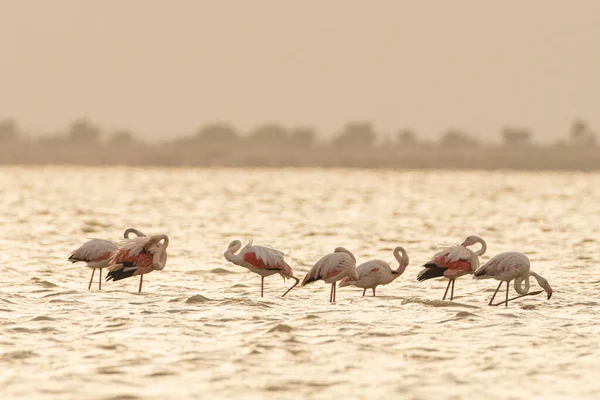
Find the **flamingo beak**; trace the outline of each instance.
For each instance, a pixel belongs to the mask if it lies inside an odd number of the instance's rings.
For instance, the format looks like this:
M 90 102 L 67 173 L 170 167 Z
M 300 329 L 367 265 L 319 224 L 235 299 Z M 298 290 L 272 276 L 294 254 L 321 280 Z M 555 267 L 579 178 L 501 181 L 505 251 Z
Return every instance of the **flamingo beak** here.
M 465 247 L 469 245 L 468 244 L 467 241 L 465 241 L 461 243 L 461 246 Z
M 548 295 L 547 299 L 549 300 L 551 297 L 553 292 L 551 286 L 550 287 L 549 283 L 546 283 L 545 287 L 544 285 L 544 290 L 546 291 Z

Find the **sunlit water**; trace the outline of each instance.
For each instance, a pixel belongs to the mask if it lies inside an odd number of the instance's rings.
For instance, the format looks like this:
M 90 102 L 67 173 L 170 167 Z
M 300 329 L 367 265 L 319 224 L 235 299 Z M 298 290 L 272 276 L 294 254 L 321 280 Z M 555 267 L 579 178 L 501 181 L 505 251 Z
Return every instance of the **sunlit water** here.
M 600 254 L 600 174 L 551 173 L 328 170 L 59 168 L 0 168 L 0 333 L 0 390 L 2 398 L 44 399 L 289 398 L 515 399 L 532 398 L 598 398 L 600 355 L 600 267 L 596 264 Z M 411 262 L 403 276 L 378 290 L 378 297 L 361 297 L 362 289 L 339 288 L 335 305 L 328 304 L 329 287 L 321 282 L 291 291 L 285 298 L 279 297 L 289 284 L 276 275 L 265 279 L 265 297 L 260 299 L 260 277 L 223 259 L 228 242 L 253 238 L 256 244 L 269 244 L 283 251 L 300 278 L 316 260 L 341 245 L 354 252 L 359 263 L 375 257 L 393 262 L 392 249 L 399 244 L 407 248 Z M 472 233 L 484 237 L 489 247 L 481 262 L 502 251 L 516 250 L 529 254 L 533 269 L 548 279 L 555 290 L 550 302 L 542 295 L 514 301 L 508 308 L 486 306 L 497 283 L 463 277 L 457 281 L 454 302 L 441 302 L 446 280 L 416 282 L 419 268 L 441 245 L 460 241 Z M 102 291 L 86 289 L 91 271 L 80 264 L 67 263 L 68 254 L 90 237 L 118 239 L 126 227 L 136 227 L 149 234 L 168 233 L 171 241 L 166 269 L 145 276 L 143 293 L 137 294 L 138 278 L 103 284 Z

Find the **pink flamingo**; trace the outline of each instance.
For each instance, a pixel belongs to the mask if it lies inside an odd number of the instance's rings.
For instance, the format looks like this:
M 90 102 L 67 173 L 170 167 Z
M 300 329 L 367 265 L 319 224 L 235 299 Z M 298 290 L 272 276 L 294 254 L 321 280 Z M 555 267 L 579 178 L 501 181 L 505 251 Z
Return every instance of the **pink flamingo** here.
M 533 271 L 530 271 L 530 262 L 527 256 L 518 252 L 504 252 L 495 256 L 475 271 L 473 279 L 484 279 L 491 278 L 501 281 L 488 304 L 496 306 L 504 303 L 507 307 L 509 301 L 522 297 L 541 293 L 541 291 L 537 291 L 529 293 L 530 286 L 529 277 L 533 276 L 541 287 L 546 291 L 548 301 L 551 297 L 552 293 L 552 289 L 547 280 Z M 495 304 L 491 304 L 504 281 L 506 284 L 506 301 Z M 509 283 L 514 279 L 514 287 L 519 296 L 508 299 Z M 523 280 L 525 283 L 523 288 Z
M 114 242 L 103 239 L 91 239 L 72 252 L 68 259 L 71 263 L 82 262 L 86 262 L 86 266 L 92 269 L 92 273 L 88 287 L 88 291 L 90 289 L 96 268 L 99 269 L 99 290 L 101 290 L 102 274 L 102 269 L 108 267 L 112 255 L 118 248 Z M 124 233 L 124 238 L 128 240 L 130 232 L 139 236 L 146 236 L 141 232 L 133 228 L 128 228 Z
M 107 282 L 111 280 L 116 281 L 130 277 L 140 275 L 140 280 L 138 294 L 142 289 L 143 275 L 151 272 L 155 270 L 163 270 L 167 261 L 167 254 L 166 249 L 169 243 L 169 239 L 167 235 L 155 235 L 148 237 L 140 237 L 131 239 L 127 239 L 121 242 L 119 248 L 114 252 L 109 265 L 109 272 L 106 278 Z
M 424 265 L 424 269 L 420 271 L 417 277 L 418 282 L 438 277 L 444 277 L 449 280 L 447 287 L 442 300 L 445 300 L 450 284 L 452 284 L 451 296 L 450 300 L 453 300 L 454 284 L 456 278 L 468 274 L 472 274 L 479 266 L 479 261 L 478 257 L 484 254 L 487 248 L 485 241 L 481 238 L 477 236 L 468 236 L 461 245 L 456 245 L 446 248 L 435 254 L 433 258 Z M 482 247 L 478 250 L 474 252 L 466 247 L 477 243 L 480 243 Z
M 377 285 L 387 285 L 404 273 L 405 269 L 409 263 L 409 259 L 408 255 L 403 247 L 398 246 L 394 249 L 393 254 L 399 264 L 397 270 L 392 270 L 390 266 L 387 262 L 377 259 L 368 261 L 362 264 L 357 267 L 358 279 L 355 280 L 349 277 L 345 277 L 338 285 L 338 287 L 343 287 L 352 285 L 363 289 L 363 295 L 364 297 L 367 289 L 371 287 L 374 297 Z
M 283 253 L 277 250 L 267 247 L 257 245 L 253 245 L 251 240 L 237 255 L 236 253 L 243 246 L 240 240 L 234 240 L 229 245 L 224 254 L 225 259 L 234 264 L 244 267 L 261 276 L 261 297 L 264 297 L 264 278 L 271 275 L 280 274 L 284 279 L 288 278 L 296 281 L 282 296 L 283 297 L 299 283 L 299 279 L 294 276 L 293 269 L 285 262 Z
M 304 278 L 301 287 L 318 280 L 322 280 L 327 283 L 331 283 L 330 303 L 335 303 L 336 299 L 336 282 L 346 277 L 349 277 L 356 280 L 359 276 L 356 267 L 356 260 L 353 254 L 343 247 L 337 247 L 334 252 L 323 257 L 315 263 Z

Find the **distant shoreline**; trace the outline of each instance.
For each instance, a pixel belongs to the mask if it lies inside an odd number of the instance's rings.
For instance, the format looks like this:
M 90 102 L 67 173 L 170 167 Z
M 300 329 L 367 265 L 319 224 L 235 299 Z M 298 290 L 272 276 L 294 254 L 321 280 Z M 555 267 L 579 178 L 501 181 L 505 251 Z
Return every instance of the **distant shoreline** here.
M 180 144 L 109 146 L 100 144 L 95 146 L 64 143 L 56 144 L 18 143 L 0 146 L 0 165 L 45 166 L 126 166 L 149 167 L 199 167 L 252 168 L 275 167 L 326 168 L 354 168 L 426 170 L 437 169 L 480 170 L 555 171 L 600 171 L 600 149 L 593 147 L 552 146 L 544 147 L 538 146 L 511 148 L 506 146 L 442 147 L 437 145 L 419 146 L 399 146 L 395 145 L 366 148 L 340 148 L 329 145 L 306 148 L 295 147 L 235 146 L 204 146 Z

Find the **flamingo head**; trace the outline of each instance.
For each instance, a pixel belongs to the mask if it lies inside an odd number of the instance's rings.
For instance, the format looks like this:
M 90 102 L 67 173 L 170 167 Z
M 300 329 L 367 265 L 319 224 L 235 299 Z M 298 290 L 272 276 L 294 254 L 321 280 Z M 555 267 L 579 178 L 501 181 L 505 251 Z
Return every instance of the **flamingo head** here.
M 548 301 L 551 297 L 553 292 L 551 287 L 547 279 L 532 271 L 531 270 L 530 275 L 533 276 L 537 281 L 538 285 L 544 289 L 546 291 Z
M 553 292 L 552 289 L 547 280 L 546 280 L 544 284 L 542 286 L 545 291 L 546 291 L 547 295 L 547 296 L 548 301 L 551 297 Z
M 461 246 L 465 247 L 473 245 L 479 242 L 480 240 L 481 239 L 477 236 L 473 235 L 469 236 L 461 243 Z
M 234 254 L 241 248 L 242 244 L 240 240 L 234 240 L 228 245 L 228 249 L 227 251 L 233 254 Z

